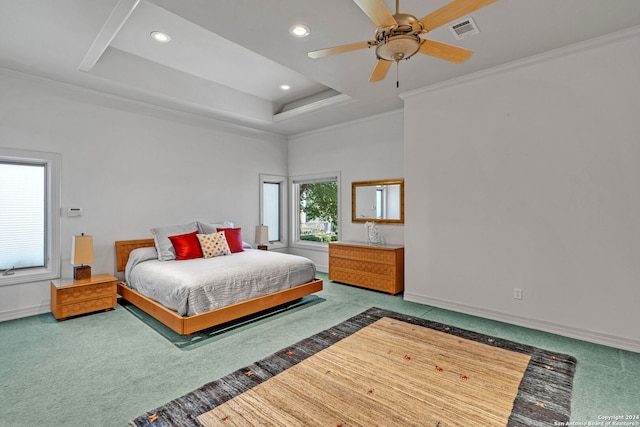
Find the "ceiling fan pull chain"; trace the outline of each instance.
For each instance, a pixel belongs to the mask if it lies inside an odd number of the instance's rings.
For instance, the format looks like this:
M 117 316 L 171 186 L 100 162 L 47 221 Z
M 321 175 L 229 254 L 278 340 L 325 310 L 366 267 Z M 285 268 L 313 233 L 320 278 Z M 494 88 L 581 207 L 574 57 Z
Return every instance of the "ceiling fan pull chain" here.
M 396 72 L 397 78 L 396 87 L 399 88 L 399 61 L 396 61 Z

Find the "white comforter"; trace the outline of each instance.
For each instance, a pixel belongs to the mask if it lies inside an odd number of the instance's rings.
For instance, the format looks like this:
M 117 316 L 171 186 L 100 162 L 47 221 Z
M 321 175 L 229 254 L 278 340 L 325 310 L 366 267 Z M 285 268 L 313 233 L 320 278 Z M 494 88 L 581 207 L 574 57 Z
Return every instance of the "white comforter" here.
M 152 258 L 151 251 L 156 252 L 152 247 L 132 252 L 125 272 L 126 284 L 133 289 L 183 316 L 188 316 L 205 312 L 221 307 L 293 287 L 314 280 L 316 272 L 315 265 L 307 258 L 275 252 L 250 249 L 224 256 L 176 261 L 160 261 Z

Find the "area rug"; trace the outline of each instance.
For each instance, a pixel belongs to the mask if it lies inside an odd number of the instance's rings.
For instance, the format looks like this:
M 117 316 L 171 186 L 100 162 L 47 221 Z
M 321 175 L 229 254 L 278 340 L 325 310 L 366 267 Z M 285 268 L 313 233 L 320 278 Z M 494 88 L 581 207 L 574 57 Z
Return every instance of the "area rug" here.
M 232 333 L 237 333 L 257 322 L 267 318 L 274 320 L 280 317 L 325 301 L 316 295 L 308 295 L 300 299 L 271 308 L 252 315 L 249 315 L 242 318 L 187 335 L 181 335 L 129 302 L 121 298 L 117 301 L 121 306 L 146 325 L 162 336 L 178 348 L 186 351 L 197 348 L 203 345 L 225 337 Z
M 363 426 L 465 426 L 552 426 L 569 421 L 571 393 L 576 361 L 573 357 L 377 308 L 372 308 L 346 321 L 185 395 L 133 420 L 132 426 Z

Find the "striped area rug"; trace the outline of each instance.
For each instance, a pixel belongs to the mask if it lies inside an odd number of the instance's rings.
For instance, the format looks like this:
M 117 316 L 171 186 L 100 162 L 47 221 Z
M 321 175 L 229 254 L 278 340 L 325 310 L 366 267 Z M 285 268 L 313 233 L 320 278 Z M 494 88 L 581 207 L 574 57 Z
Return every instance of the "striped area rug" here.
M 304 340 L 267 358 L 202 387 L 132 421 L 134 426 L 401 426 L 553 426 L 569 420 L 571 391 L 576 360 L 571 357 L 393 312 L 373 308 L 334 327 Z

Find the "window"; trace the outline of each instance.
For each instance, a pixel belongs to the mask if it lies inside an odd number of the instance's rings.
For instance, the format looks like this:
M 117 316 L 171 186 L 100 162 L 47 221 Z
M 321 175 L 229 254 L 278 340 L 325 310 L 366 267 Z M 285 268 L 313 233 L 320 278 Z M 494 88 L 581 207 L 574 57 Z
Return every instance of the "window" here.
M 59 223 L 57 213 L 59 209 L 59 154 L 33 152 L 0 148 L 0 285 L 10 284 L 58 278 L 60 269 L 59 244 Z
M 386 213 L 384 208 L 386 205 L 385 195 L 385 191 L 383 188 L 379 187 L 377 188 L 376 189 L 376 218 L 386 218 Z
M 45 207 L 46 165 L 39 164 L 0 162 L 0 207 L 0 232 L 2 236 L 0 243 L 0 270 L 45 267 Z
M 270 242 L 277 241 L 279 240 L 280 232 L 280 188 L 281 184 L 278 182 L 263 182 L 263 194 L 264 198 L 263 209 L 263 217 L 262 224 L 269 227 L 269 231 L 268 238 Z
M 328 242 L 338 240 L 339 184 L 339 175 L 335 174 L 292 178 L 293 203 L 294 233 L 296 243 L 300 243 L 323 246 Z
M 260 177 L 260 224 L 265 225 L 269 227 L 269 240 L 272 247 L 283 247 L 287 246 L 287 241 L 284 233 L 286 230 L 285 221 L 287 197 L 286 196 L 286 177 L 282 176 L 267 175 L 261 174 Z

